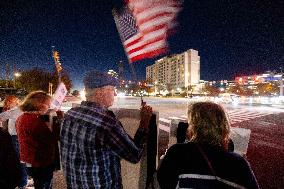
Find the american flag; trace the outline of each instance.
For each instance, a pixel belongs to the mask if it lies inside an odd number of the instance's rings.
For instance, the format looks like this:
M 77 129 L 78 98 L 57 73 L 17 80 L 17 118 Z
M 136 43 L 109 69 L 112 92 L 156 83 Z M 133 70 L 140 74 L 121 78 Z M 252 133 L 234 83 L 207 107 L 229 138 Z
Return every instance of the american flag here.
M 127 55 L 130 62 L 134 62 L 141 59 L 154 57 L 161 54 L 167 52 L 167 41 L 166 41 L 168 33 L 174 28 L 176 15 L 181 5 L 178 1 L 174 0 L 141 0 L 137 1 L 133 0 L 128 2 L 128 7 L 126 7 L 119 12 L 117 11 L 115 12 L 114 17 L 119 33 L 125 49 Z

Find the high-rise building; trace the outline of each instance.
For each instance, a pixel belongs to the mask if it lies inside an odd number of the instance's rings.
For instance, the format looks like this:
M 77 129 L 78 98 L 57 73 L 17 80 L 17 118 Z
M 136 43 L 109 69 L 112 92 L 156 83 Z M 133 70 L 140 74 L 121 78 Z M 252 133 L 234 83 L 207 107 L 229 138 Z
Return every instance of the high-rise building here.
M 123 61 L 119 61 L 118 66 L 118 78 L 120 81 L 125 80 L 124 71 L 124 65 Z
M 187 87 L 191 85 L 198 85 L 200 78 L 200 57 L 197 50 L 190 49 L 180 54 L 176 54 L 168 56 L 158 60 L 153 65 L 146 67 L 146 79 L 154 84 L 165 85 L 163 86 L 171 85 L 173 90 L 178 88 Z

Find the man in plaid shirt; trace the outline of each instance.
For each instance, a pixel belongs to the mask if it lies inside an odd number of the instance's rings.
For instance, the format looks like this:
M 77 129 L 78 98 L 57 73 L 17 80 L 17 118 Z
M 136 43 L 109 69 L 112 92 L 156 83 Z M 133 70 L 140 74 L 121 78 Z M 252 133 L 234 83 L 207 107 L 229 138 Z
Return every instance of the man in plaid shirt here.
M 141 159 L 144 144 L 147 136 L 149 122 L 152 114 L 152 108 L 145 105 L 141 107 L 141 118 L 140 125 L 133 140 L 125 131 L 119 120 L 117 120 L 113 112 L 107 109 L 113 104 L 115 91 L 114 88 L 117 82 L 114 78 L 107 74 L 101 73 L 97 71 L 90 71 L 84 79 L 84 82 L 87 100 L 82 102 L 80 106 L 73 108 L 67 112 L 62 123 L 61 134 L 61 158 L 63 169 L 66 179 L 68 188 L 85 189 L 93 188 L 116 189 L 122 188 L 120 159 L 124 159 L 135 164 Z

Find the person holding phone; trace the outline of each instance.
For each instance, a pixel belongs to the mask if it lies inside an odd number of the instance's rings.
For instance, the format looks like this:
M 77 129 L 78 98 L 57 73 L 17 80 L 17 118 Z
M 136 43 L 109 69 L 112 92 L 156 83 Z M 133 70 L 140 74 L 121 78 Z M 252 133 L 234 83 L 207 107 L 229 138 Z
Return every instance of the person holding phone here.
M 23 102 L 20 106 L 20 108 L 24 113 L 17 119 L 16 126 L 19 141 L 20 145 L 20 160 L 25 163 L 28 170 L 34 181 L 34 185 L 35 189 L 48 189 L 52 188 L 52 181 L 56 154 L 56 150 L 57 142 L 59 138 L 59 126 L 49 124 L 49 116 L 46 114 L 49 109 L 51 102 L 52 98 L 46 93 L 42 91 L 35 91 L 27 95 Z

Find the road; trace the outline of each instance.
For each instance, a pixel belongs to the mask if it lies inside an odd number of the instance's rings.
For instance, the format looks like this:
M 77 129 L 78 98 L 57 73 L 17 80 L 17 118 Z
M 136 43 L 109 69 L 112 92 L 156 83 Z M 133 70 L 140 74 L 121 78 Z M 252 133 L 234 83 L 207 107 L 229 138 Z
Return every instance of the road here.
M 277 189 L 284 188 L 284 128 L 284 104 L 280 105 L 264 104 L 251 104 L 243 103 L 239 104 L 235 103 L 222 104 L 228 113 L 232 128 L 233 127 L 239 127 L 249 129 L 251 130 L 251 134 L 248 149 L 246 156 L 255 174 L 261 188 Z M 192 100 L 180 98 L 153 98 L 143 98 L 154 110 L 159 112 L 160 122 L 159 155 L 163 154 L 167 147 L 166 143 L 168 139 L 168 133 L 169 129 L 162 125 L 166 122 L 176 118 L 186 119 L 188 104 L 192 102 Z M 128 97 L 122 97 L 116 99 L 113 107 L 120 108 L 139 108 L 141 102 L 140 98 Z
M 187 108 L 188 104 L 194 101 L 194 100 L 183 98 L 167 98 L 143 97 L 143 99 L 148 105 L 152 106 L 154 110 L 159 112 L 159 117 L 161 118 L 178 117 L 183 116 L 187 114 Z M 241 114 L 246 115 L 246 112 L 241 110 L 245 110 L 251 113 L 255 112 L 255 114 L 259 113 L 264 115 L 275 114 L 279 113 L 284 112 L 284 104 L 275 106 L 268 104 L 269 105 L 261 104 L 248 104 L 224 103 L 223 105 L 230 115 L 230 113 L 234 114 L 241 111 Z M 141 99 L 137 97 L 116 97 L 113 107 L 118 108 L 140 108 Z M 250 116 L 253 117 L 253 115 Z

